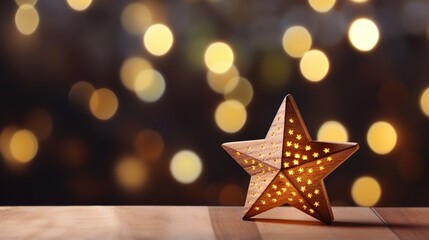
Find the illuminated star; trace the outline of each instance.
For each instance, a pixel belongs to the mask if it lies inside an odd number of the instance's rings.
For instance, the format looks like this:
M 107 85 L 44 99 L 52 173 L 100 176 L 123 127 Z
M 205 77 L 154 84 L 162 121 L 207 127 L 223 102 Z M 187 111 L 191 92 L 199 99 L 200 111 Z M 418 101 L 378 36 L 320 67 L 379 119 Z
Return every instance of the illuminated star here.
M 358 143 L 334 143 L 313 141 L 310 136 L 294 100 L 289 94 L 282 103 L 267 134 L 265 139 L 225 143 L 222 146 L 227 152 L 251 177 L 243 214 L 243 219 L 248 219 L 256 215 L 278 206 L 288 204 L 325 223 L 331 223 L 333 219 L 333 214 L 323 180 L 328 175 L 341 164 L 359 148 Z M 309 150 L 314 151 L 313 157 L 303 161 L 298 161 L 292 157 L 307 155 Z M 300 144 L 296 143 L 298 135 L 301 136 L 299 140 Z M 294 135 L 289 135 L 289 130 L 293 130 Z M 283 148 L 277 148 L 280 143 Z M 269 181 L 260 181 L 261 178 Z M 282 188 L 285 191 L 279 192 Z M 269 144 L 273 142 L 277 144 Z

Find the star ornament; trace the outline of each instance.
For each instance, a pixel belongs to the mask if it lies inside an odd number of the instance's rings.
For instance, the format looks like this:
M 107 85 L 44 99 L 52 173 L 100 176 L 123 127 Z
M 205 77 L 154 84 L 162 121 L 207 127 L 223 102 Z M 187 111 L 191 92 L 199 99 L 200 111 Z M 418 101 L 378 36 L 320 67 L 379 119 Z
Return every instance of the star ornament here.
M 311 216 L 327 224 L 332 223 L 334 218 L 323 180 L 328 175 L 341 164 L 359 148 L 358 143 L 337 143 L 314 141 L 310 136 L 294 100 L 291 95 L 287 95 L 281 105 L 265 138 L 266 139 L 225 143 L 221 145 L 226 151 L 251 177 L 247 193 L 243 216 L 245 220 L 275 207 L 286 204 L 290 205 Z

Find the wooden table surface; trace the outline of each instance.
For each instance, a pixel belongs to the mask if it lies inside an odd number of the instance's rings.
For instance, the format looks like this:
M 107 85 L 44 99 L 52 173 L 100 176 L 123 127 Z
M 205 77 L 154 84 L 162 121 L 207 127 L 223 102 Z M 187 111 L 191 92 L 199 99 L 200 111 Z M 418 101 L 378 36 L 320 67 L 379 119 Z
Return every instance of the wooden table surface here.
M 429 208 L 376 208 L 354 207 L 333 207 L 335 222 L 331 225 L 325 225 L 291 207 L 279 207 L 259 215 L 249 222 L 241 220 L 242 207 L 171 206 L 71 206 L 57 207 L 46 206 L 42 207 L 0 207 L 0 239 L 366 239 L 429 239 Z

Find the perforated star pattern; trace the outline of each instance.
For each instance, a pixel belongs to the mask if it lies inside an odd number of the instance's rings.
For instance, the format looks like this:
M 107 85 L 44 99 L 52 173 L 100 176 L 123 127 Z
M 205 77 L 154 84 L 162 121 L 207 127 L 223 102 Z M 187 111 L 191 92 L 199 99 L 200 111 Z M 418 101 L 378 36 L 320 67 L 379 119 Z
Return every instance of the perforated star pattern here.
M 243 219 L 247 219 L 277 206 L 288 204 L 321 221 L 330 224 L 333 220 L 333 214 L 323 180 L 327 176 L 359 148 L 358 143 L 336 143 L 313 141 L 310 136 L 294 100 L 291 95 L 287 95 L 281 105 L 265 139 L 225 143 L 222 146 L 251 177 L 246 199 Z

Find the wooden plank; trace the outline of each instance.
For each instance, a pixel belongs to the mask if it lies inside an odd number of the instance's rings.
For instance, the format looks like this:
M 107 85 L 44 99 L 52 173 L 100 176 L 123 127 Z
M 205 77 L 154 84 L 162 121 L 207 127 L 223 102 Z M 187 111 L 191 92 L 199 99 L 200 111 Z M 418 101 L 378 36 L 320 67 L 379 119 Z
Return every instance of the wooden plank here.
M 57 239 L 65 237 L 71 239 L 121 239 L 125 238 L 174 239 L 215 239 L 207 207 L 177 207 L 148 206 L 124 207 L 100 206 L 73 206 L 69 207 L 4 207 L 0 208 L 0 239 L 17 239 L 28 238 Z
M 425 240 L 429 239 L 429 208 L 374 208 L 374 210 L 382 219 L 389 228 L 401 239 L 425 239 Z
M 363 239 L 367 240 L 374 239 L 398 240 L 397 236 L 393 233 L 371 209 L 360 207 L 336 207 L 332 209 L 336 220 L 330 225 L 326 225 L 314 219 L 291 207 L 281 207 L 261 214 L 254 218 L 260 232 L 264 239 L 284 239 L 288 238 L 295 239 Z
M 243 221 L 242 216 L 243 208 L 239 207 L 209 207 L 209 211 L 212 224 L 215 234 L 218 239 L 262 239 L 262 238 L 254 221 Z

